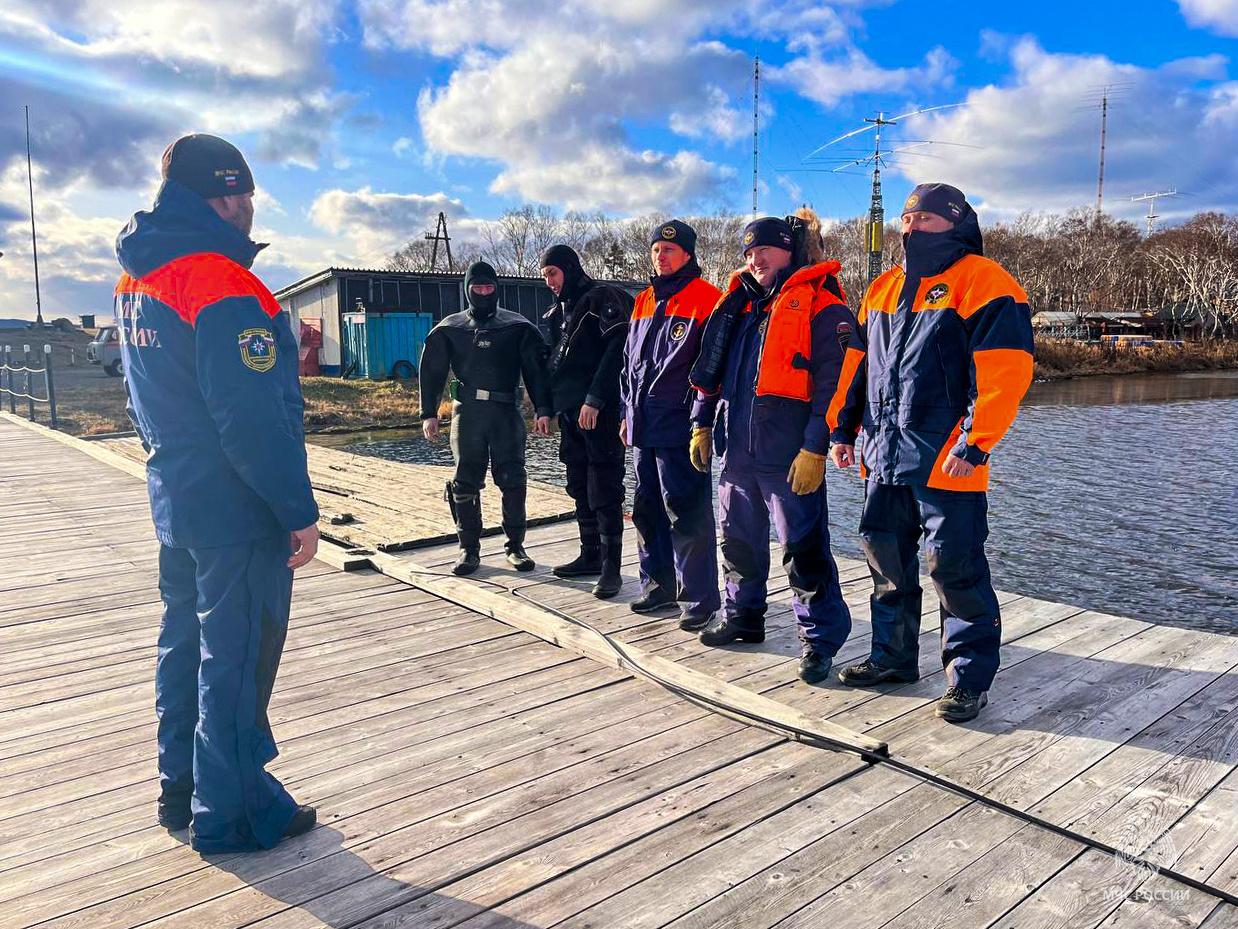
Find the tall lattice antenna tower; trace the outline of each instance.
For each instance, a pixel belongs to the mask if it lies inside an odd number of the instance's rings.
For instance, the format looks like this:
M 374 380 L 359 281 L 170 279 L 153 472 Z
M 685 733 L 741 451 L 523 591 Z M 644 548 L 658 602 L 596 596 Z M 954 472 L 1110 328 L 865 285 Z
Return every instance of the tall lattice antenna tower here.
M 888 118 L 882 111 L 874 117 L 864 117 L 865 125 L 826 143 L 805 157 L 804 161 L 842 162 L 834 167 L 821 169 L 836 173 L 857 173 L 848 169 L 871 165 L 872 188 L 869 213 L 865 233 L 869 284 L 883 272 L 884 210 L 881 184 L 882 168 L 907 166 L 904 159 L 917 156 L 934 157 L 927 152 L 918 150 L 932 145 L 944 145 L 977 148 L 963 143 L 921 139 L 887 140 L 887 147 L 883 147 L 883 129 L 911 117 L 934 111 L 962 106 L 964 104 L 948 104 L 919 109 Z M 874 133 L 872 149 L 859 157 L 843 154 L 847 149 L 833 148 L 839 143 L 870 131 Z M 818 157 L 827 149 L 833 149 L 829 156 Z
M 752 212 L 754 216 L 758 214 L 759 173 L 759 81 L 760 77 L 759 58 L 754 56 L 753 113 L 753 189 Z
M 1099 109 L 1100 117 L 1097 193 L 1094 215 L 1098 220 L 1103 210 L 1103 201 L 1108 121 L 1110 111 L 1118 106 L 1118 100 L 1133 86 L 1129 81 L 1095 86 L 1092 91 L 1092 97 L 1089 103 L 1085 105 L 1084 109 Z

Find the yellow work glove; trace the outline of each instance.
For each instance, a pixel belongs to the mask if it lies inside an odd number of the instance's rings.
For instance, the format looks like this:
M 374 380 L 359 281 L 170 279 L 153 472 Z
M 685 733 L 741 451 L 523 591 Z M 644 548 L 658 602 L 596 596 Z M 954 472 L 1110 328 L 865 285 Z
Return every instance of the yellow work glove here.
M 704 473 L 709 473 L 711 469 L 712 445 L 712 428 L 698 427 L 692 431 L 689 448 L 690 461 L 695 469 Z
M 826 463 L 826 455 L 813 453 L 802 448 L 794 460 L 788 473 L 787 479 L 793 492 L 799 495 L 803 495 L 813 493 L 822 485 Z

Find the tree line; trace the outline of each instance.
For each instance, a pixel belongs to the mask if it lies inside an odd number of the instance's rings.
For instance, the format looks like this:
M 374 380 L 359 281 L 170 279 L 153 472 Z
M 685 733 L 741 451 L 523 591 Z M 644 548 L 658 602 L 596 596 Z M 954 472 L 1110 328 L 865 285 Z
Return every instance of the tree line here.
M 1015 221 L 984 226 L 985 253 L 1008 269 L 1027 291 L 1033 312 L 1056 311 L 1082 318 L 1092 314 L 1157 312 L 1167 316 L 1172 334 L 1195 332 L 1207 337 L 1238 336 L 1238 217 L 1209 211 L 1146 235 L 1136 223 L 1080 208 L 1063 213 L 1025 213 Z M 590 273 L 607 279 L 642 280 L 649 274 L 649 232 L 668 217 L 654 214 L 620 221 L 600 213 L 558 212 L 544 205 L 515 207 L 482 228 L 479 238 L 456 244 L 453 256 L 458 271 L 474 260 L 487 260 L 502 275 L 537 277 L 540 254 L 551 245 L 562 242 L 576 249 Z M 742 262 L 738 242 L 749 215 L 723 211 L 683 218 L 698 232 L 697 254 L 704 276 L 720 287 Z M 823 222 L 826 254 L 840 260 L 842 285 L 856 307 L 868 281 L 864 217 Z M 390 256 L 387 268 L 402 271 L 430 271 L 431 242 L 417 238 Z M 901 240 L 896 224 L 890 223 L 884 238 L 884 266 L 901 261 Z

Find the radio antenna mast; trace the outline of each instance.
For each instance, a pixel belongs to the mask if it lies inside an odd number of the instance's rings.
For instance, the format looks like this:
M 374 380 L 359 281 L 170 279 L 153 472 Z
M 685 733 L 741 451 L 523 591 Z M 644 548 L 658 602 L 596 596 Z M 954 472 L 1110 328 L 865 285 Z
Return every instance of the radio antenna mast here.
M 1133 202 L 1138 202 L 1147 201 L 1149 205 L 1147 217 L 1147 236 L 1152 236 L 1155 230 L 1155 220 L 1159 217 L 1154 211 L 1155 207 L 1155 203 L 1158 198 L 1176 196 L 1178 192 L 1175 188 L 1164 191 L 1159 191 L 1131 197 L 1128 199 Z
M 758 214 L 759 168 L 759 57 L 754 56 L 753 115 L 753 191 L 752 212 L 754 216 Z
M 929 112 L 961 106 L 965 104 L 946 104 L 912 111 L 888 118 L 882 110 L 876 116 L 863 118 L 866 125 L 826 143 L 808 155 L 803 161 L 808 161 L 827 149 L 845 140 L 870 131 L 874 133 L 872 151 L 858 158 L 849 157 L 825 159 L 844 162 L 829 170 L 835 173 L 851 168 L 871 165 L 872 188 L 869 213 L 865 231 L 868 279 L 870 284 L 882 273 L 884 236 L 884 210 L 881 183 L 881 168 L 899 164 L 903 156 L 931 156 L 926 152 L 916 150 L 926 146 L 941 145 L 972 147 L 959 143 L 931 140 L 902 140 L 894 143 L 903 147 L 891 148 L 882 146 L 884 127 L 896 125 L 903 120 Z

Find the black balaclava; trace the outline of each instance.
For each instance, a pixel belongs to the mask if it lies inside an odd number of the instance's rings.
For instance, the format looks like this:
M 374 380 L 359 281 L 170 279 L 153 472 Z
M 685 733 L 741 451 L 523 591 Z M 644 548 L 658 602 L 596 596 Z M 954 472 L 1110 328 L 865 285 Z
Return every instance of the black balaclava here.
M 470 315 L 477 320 L 484 320 L 494 315 L 498 305 L 497 275 L 490 264 L 478 261 L 470 265 L 465 274 L 464 282 L 466 298 L 468 302 Z M 495 285 L 495 289 L 491 294 L 482 295 L 474 292 L 472 288 L 474 284 L 486 284 Z
M 540 261 L 540 268 L 557 267 L 562 271 L 564 278 L 563 286 L 559 295 L 559 300 L 566 304 L 570 303 L 593 283 L 585 273 L 578 255 L 571 247 L 565 244 L 558 244 L 547 249 Z
M 967 254 L 983 255 L 983 241 L 976 213 L 961 191 L 952 186 L 939 183 L 917 185 L 905 203 L 903 213 L 922 211 L 938 215 L 954 223 L 954 228 L 941 232 L 928 232 L 915 230 L 902 236 L 906 261 L 906 273 L 913 276 L 931 276 L 939 274 Z

